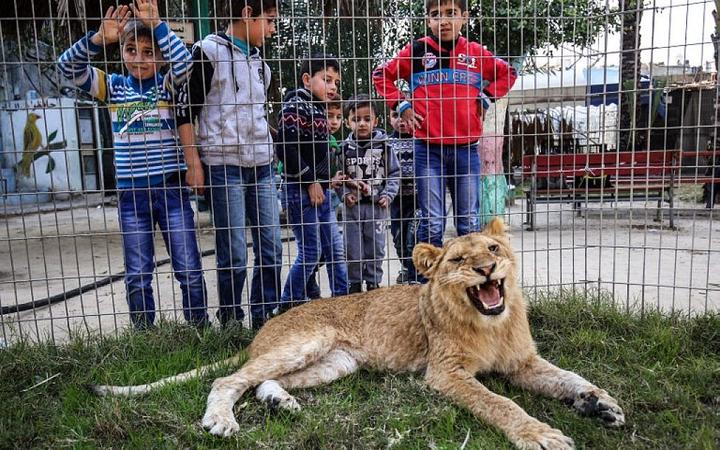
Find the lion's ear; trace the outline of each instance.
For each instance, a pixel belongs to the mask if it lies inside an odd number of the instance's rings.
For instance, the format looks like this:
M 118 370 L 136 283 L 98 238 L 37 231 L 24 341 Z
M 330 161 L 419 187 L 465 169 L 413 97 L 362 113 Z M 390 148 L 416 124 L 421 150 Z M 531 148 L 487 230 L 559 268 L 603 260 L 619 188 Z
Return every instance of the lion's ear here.
M 506 225 L 505 225 L 503 220 L 498 217 L 494 217 L 483 230 L 484 234 L 492 236 L 505 236 L 507 231 Z
M 442 253 L 442 249 L 426 243 L 419 243 L 414 248 L 412 257 L 414 265 L 418 272 L 428 278 L 430 278 L 434 268 L 435 263 Z

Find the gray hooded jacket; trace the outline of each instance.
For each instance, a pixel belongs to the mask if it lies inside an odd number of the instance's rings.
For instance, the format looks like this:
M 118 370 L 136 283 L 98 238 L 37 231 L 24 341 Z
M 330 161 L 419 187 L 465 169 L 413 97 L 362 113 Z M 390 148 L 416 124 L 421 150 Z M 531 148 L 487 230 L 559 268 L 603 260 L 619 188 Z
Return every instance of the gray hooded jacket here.
M 370 140 L 364 141 L 358 141 L 352 132 L 343 143 L 341 158 L 344 173 L 349 177 L 355 180 L 361 180 L 370 185 L 371 191 L 369 195 L 359 193 L 349 187 L 344 187 L 342 194 L 353 193 L 358 194 L 360 203 L 376 203 L 381 197 L 386 196 L 391 202 L 398 192 L 401 172 L 397 157 L 388 144 L 388 137 L 382 129 L 375 129 Z
M 197 142 L 202 161 L 208 165 L 235 165 L 243 167 L 252 167 L 270 164 L 273 157 L 273 142 L 268 124 L 266 111 L 267 89 L 270 83 L 270 69 L 263 61 L 257 48 L 251 48 L 249 56 L 235 45 L 229 37 L 221 33 L 209 35 L 193 47 L 193 70 L 184 93 L 180 94 L 178 103 L 177 124 L 198 121 Z

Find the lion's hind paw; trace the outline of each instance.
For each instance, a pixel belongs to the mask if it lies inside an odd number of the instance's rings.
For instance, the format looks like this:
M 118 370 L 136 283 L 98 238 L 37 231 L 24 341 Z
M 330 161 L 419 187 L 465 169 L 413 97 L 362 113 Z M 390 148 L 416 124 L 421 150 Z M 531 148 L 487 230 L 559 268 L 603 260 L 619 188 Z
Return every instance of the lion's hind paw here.
M 289 395 L 285 397 L 273 397 L 265 401 L 271 409 L 280 409 L 290 411 L 300 411 L 301 408 L 297 400 L 292 396 Z
M 297 400 L 284 389 L 280 385 L 276 380 L 267 380 L 260 385 L 256 390 L 256 395 L 257 399 L 264 402 L 272 409 L 281 409 L 291 411 L 299 411 L 301 408 Z

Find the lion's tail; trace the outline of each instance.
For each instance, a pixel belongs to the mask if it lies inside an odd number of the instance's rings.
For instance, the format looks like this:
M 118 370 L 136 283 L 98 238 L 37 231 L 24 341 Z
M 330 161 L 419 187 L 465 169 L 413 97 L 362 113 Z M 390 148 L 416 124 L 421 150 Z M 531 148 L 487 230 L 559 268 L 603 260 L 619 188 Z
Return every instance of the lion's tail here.
M 180 383 L 196 378 L 201 377 L 222 367 L 227 366 L 234 366 L 239 364 L 243 358 L 242 353 L 224 360 L 210 364 L 191 370 L 187 372 L 164 378 L 154 382 L 142 385 L 126 386 L 102 385 L 96 385 L 92 384 L 87 387 L 100 396 L 118 395 L 121 396 L 134 396 L 147 394 L 151 391 L 166 385 Z

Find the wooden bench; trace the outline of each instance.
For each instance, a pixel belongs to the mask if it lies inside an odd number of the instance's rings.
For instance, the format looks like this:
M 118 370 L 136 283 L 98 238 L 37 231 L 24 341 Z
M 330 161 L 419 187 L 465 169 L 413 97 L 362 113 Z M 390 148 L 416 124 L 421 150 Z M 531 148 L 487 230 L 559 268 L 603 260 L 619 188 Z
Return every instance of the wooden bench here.
M 674 228 L 673 202 L 674 190 L 679 172 L 681 150 L 651 150 L 649 151 L 592 153 L 584 154 L 563 154 L 527 155 L 523 157 L 522 166 L 523 178 L 531 181 L 530 190 L 526 192 L 526 205 L 527 223 L 532 231 L 535 225 L 535 212 L 537 203 L 572 203 L 579 214 L 581 205 L 593 202 L 616 202 L 624 200 L 657 200 L 658 204 L 656 219 L 660 220 L 660 212 L 663 201 L 668 201 L 670 212 L 669 217 L 670 227 Z

